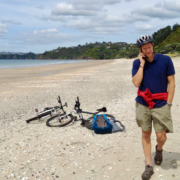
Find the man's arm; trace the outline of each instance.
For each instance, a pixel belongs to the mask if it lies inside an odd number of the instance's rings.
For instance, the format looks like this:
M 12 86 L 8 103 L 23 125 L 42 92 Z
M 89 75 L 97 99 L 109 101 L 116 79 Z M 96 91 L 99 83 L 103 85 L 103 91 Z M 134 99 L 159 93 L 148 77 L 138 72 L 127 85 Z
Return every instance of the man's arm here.
M 135 87 L 139 87 L 142 81 L 143 77 L 143 71 L 145 63 L 145 60 L 143 59 L 144 55 L 144 53 L 140 52 L 139 54 L 139 58 L 140 64 L 139 68 L 136 74 L 133 76 L 132 81 Z
M 175 77 L 176 76 L 172 75 L 167 77 L 168 81 L 168 96 L 167 103 L 172 103 L 174 95 L 175 89 Z
M 143 66 L 140 65 L 140 66 L 137 73 L 133 76 L 132 81 L 135 87 L 139 87 L 142 81 L 143 77 Z

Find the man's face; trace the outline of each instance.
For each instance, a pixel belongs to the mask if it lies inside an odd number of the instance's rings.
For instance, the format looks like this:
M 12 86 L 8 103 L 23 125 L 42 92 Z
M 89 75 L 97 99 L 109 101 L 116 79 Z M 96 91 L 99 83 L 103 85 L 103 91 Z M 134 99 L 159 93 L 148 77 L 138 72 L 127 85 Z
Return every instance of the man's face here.
M 153 48 L 153 44 L 152 43 L 148 43 L 142 46 L 141 47 L 142 52 L 149 58 L 149 57 L 153 56 L 154 49 Z

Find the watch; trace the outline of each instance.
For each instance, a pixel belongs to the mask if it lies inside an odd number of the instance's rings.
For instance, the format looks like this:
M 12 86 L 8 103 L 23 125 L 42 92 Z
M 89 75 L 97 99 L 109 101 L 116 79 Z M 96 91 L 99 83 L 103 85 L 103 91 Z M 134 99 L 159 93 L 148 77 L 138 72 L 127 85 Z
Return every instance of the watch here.
M 172 105 L 172 103 L 167 103 L 167 104 L 170 108 Z

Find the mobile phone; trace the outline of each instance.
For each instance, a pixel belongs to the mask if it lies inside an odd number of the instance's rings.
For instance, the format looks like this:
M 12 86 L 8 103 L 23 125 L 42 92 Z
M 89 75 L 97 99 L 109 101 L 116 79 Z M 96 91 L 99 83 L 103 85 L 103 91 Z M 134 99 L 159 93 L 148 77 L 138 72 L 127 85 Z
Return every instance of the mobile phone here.
M 142 59 L 146 60 L 147 56 L 145 54 L 145 57 L 142 57 Z M 142 53 L 142 48 L 141 51 Z

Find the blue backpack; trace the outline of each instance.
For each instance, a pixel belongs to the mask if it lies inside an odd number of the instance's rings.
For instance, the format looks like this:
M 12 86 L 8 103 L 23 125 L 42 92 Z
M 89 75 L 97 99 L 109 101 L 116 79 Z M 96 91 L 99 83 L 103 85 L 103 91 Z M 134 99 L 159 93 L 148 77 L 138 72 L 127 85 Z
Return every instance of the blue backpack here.
M 112 133 L 112 127 L 113 127 L 111 123 L 105 114 L 101 114 L 103 115 L 95 115 L 94 118 L 93 122 L 91 126 L 91 127 L 94 131 L 96 134 L 101 134 Z

